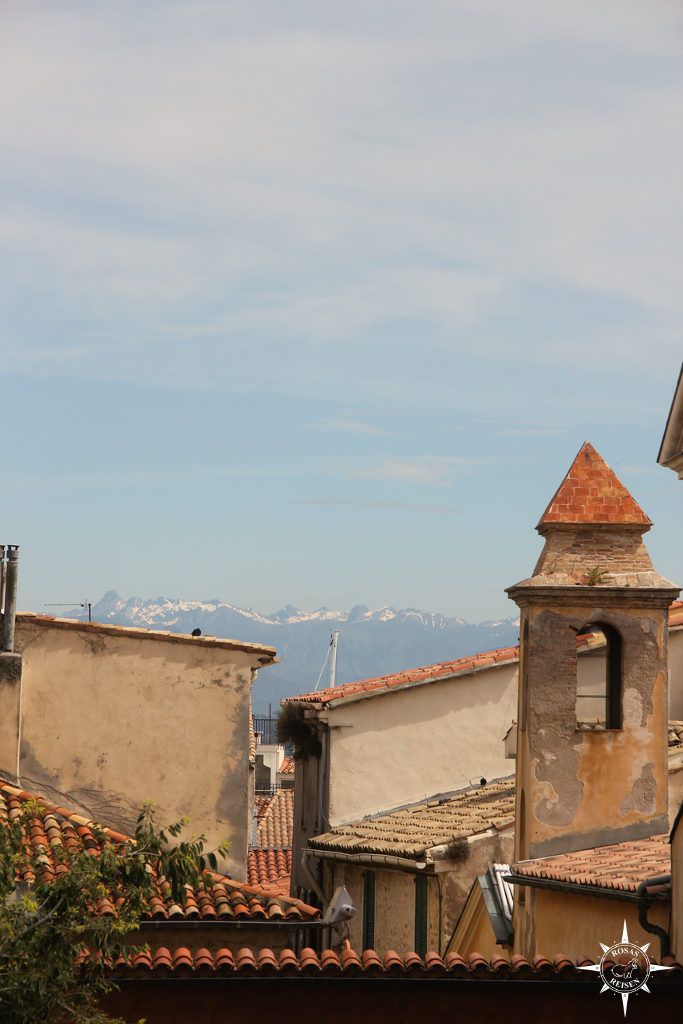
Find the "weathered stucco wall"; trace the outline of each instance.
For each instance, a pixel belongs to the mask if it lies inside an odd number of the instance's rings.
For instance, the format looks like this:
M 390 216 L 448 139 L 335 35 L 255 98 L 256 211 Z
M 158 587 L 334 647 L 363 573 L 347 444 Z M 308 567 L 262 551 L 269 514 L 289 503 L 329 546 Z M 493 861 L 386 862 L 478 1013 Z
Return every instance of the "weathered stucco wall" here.
M 667 705 L 666 612 L 655 608 L 594 608 L 563 606 L 556 608 L 532 608 L 528 610 L 529 640 L 527 651 L 528 701 L 521 701 L 518 752 L 518 800 L 525 800 L 525 813 L 516 856 L 522 859 L 625 840 L 667 829 Z M 576 727 L 577 658 L 573 632 L 589 621 L 610 623 L 622 637 L 622 729 L 597 732 L 579 732 Z
M 17 621 L 16 649 L 23 655 L 20 783 L 27 789 L 80 808 L 95 819 L 129 833 L 141 805 L 149 799 L 156 803 L 160 825 L 186 815 L 190 820 L 188 834 L 204 832 L 211 846 L 229 838 L 232 850 L 224 866 L 237 877 L 246 877 L 246 849 L 249 819 L 248 715 L 252 668 L 256 666 L 254 654 L 186 642 L 106 635 L 94 629 L 68 630 Z M 0 748 L 0 768 L 14 775 L 16 768 L 10 753 Z
M 379 697 L 341 705 L 328 711 L 330 734 L 330 826 L 383 810 L 418 801 L 426 796 L 458 789 L 483 776 L 492 779 L 512 774 L 514 763 L 504 757 L 503 737 L 516 714 L 517 667 L 515 663 L 428 685 L 415 686 Z
M 513 854 L 514 840 L 514 827 L 510 826 L 505 832 L 473 838 L 465 847 L 463 860 L 457 864 L 449 864 L 445 862 L 436 862 L 437 877 L 442 888 L 442 927 L 443 943 L 447 942 L 467 902 L 472 886 L 478 875 L 484 874 L 493 863 L 510 863 Z

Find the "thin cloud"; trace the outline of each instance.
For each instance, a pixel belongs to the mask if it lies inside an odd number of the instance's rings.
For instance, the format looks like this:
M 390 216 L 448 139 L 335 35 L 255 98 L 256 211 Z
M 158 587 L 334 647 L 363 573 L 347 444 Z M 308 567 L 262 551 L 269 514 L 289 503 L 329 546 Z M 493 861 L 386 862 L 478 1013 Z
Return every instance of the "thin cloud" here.
M 348 509 L 382 511 L 417 511 L 440 515 L 451 515 L 460 514 L 460 510 L 452 506 L 444 505 L 377 500 L 331 499 L 314 498 L 291 501 L 290 505 L 312 506 L 330 509 Z
M 656 466 L 641 465 L 637 464 L 625 465 L 621 465 L 618 463 L 614 463 L 614 468 L 619 470 L 620 473 L 625 473 L 633 475 L 654 475 L 660 473 L 660 467 Z
M 445 485 L 451 482 L 459 469 L 471 464 L 471 460 L 453 456 L 424 455 L 417 457 L 387 457 L 377 466 L 357 471 L 353 475 L 359 478 L 427 485 Z
M 501 436 L 560 436 L 568 431 L 566 427 L 548 426 L 527 427 L 521 426 L 522 427 L 500 429 L 495 431 L 494 433 Z
M 138 5 L 123 1 L 58 8 L 26 0 L 8 6 L 0 81 L 11 100 L 0 113 L 4 149 L 1 242 L 7 265 L 2 277 L 10 308 L 3 318 L 11 351 L 2 355 L 4 369 L 33 374 L 48 372 L 200 387 L 263 385 L 309 391 L 388 388 L 403 367 L 401 401 L 451 384 L 483 331 L 488 355 L 507 360 L 627 367 L 634 376 L 655 345 L 665 358 L 680 349 L 680 86 L 676 71 L 681 5 L 576 2 L 564 7 L 464 0 L 398 6 L 390 24 L 367 4 L 348 3 L 343 23 L 322 6 L 305 31 L 296 4 L 238 4 L 239 17 L 218 2 L 155 4 L 154 34 L 135 32 Z M 532 324 L 515 323 L 521 310 L 532 316 L 541 287 L 555 289 L 569 309 L 587 308 L 582 323 L 562 327 L 567 308 Z M 87 359 L 43 359 L 38 351 L 60 336 L 92 341 Z M 409 360 L 417 347 L 441 361 L 427 382 Z M 181 323 L 181 351 L 158 354 L 157 337 Z M 185 348 L 201 344 L 197 359 L 189 367 Z M 331 380 L 332 359 L 343 372 Z

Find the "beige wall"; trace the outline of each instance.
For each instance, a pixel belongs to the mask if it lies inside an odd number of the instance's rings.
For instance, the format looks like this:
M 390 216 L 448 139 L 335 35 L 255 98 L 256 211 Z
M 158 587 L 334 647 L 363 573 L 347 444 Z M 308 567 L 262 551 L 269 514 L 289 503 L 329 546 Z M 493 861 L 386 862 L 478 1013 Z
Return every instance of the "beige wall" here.
M 672 863 L 671 868 L 672 884 L 671 933 L 670 931 L 672 954 L 680 962 L 683 955 L 683 825 L 679 823 L 672 835 L 671 844 L 671 853 Z
M 669 718 L 678 721 L 683 720 L 683 625 L 669 630 Z
M 20 785 L 53 800 L 75 806 L 102 823 L 129 833 L 142 802 L 154 800 L 161 825 L 185 815 L 191 820 L 186 834 L 205 832 L 211 847 L 229 838 L 232 851 L 223 867 L 239 878 L 246 878 L 246 851 L 249 823 L 248 714 L 252 669 L 258 666 L 256 655 L 214 645 L 102 633 L 92 626 L 76 630 L 22 622 L 17 623 L 16 649 L 23 655 Z M 16 771 L 15 749 L 0 747 L 0 768 L 13 777 Z
M 345 885 L 358 912 L 349 922 L 349 938 L 353 949 L 362 951 L 363 919 L 363 876 L 368 871 L 375 871 L 375 923 L 373 948 L 381 955 L 392 949 L 402 954 L 415 948 L 415 875 L 409 871 L 394 870 L 327 861 L 325 865 L 325 880 L 331 894 L 337 886 Z M 439 909 L 438 884 L 435 876 L 428 876 L 428 916 L 427 949 L 439 950 Z
M 383 810 L 418 801 L 426 796 L 458 789 L 468 785 L 472 778 L 484 776 L 491 779 L 512 774 L 515 762 L 505 759 L 502 739 L 516 714 L 517 664 L 513 664 L 438 683 L 416 686 L 378 697 L 340 705 L 327 712 L 330 731 L 330 794 L 329 817 L 331 826 Z
M 465 959 L 476 953 L 489 960 L 495 955 L 509 960 L 513 953 L 512 947 L 498 944 L 485 904 L 481 888 L 477 883 L 471 891 L 462 915 L 458 922 L 452 941 L 444 947 L 444 953 L 457 953 Z
M 519 889 L 516 885 L 514 924 L 515 928 L 514 951 L 528 958 L 542 956 L 552 959 L 560 952 L 572 959 L 587 957 L 597 962 L 602 954 L 600 943 L 611 945 L 621 940 L 623 925 L 626 920 L 630 940 L 640 945 L 651 942 L 651 959 L 660 961 L 660 945 L 658 937 L 643 930 L 639 923 L 637 905 L 633 902 L 549 890 L 528 886 L 524 905 L 519 905 Z M 668 931 L 670 908 L 668 902 L 652 906 L 648 911 L 648 920 Z

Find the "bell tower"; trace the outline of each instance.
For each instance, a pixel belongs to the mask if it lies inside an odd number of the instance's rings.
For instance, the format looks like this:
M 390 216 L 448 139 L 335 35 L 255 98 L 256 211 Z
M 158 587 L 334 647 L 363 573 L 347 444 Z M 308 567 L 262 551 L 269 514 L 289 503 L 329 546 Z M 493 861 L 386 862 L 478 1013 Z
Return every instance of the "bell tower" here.
M 515 861 L 642 838 L 667 831 L 667 667 L 668 609 L 680 589 L 655 571 L 641 537 L 653 524 L 591 444 L 584 443 L 536 528 L 546 541 L 533 576 L 506 590 L 520 608 L 520 654 L 517 763 L 517 819 Z

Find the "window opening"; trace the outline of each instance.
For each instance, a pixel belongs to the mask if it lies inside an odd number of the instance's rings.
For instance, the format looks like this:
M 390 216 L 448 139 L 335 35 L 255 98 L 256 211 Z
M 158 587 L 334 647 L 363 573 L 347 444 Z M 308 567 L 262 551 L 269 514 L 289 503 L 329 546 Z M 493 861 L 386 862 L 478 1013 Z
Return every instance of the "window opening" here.
M 424 875 L 415 875 L 415 951 L 419 956 L 424 956 L 427 951 L 428 883 L 428 878 Z
M 587 623 L 578 633 L 579 648 L 577 654 L 577 689 L 576 712 L 577 728 L 583 731 L 599 731 L 622 728 L 622 646 L 620 634 L 615 628 L 606 623 Z
M 363 879 L 363 916 L 362 939 L 363 949 L 374 949 L 375 918 L 375 876 L 374 872 L 365 872 Z

